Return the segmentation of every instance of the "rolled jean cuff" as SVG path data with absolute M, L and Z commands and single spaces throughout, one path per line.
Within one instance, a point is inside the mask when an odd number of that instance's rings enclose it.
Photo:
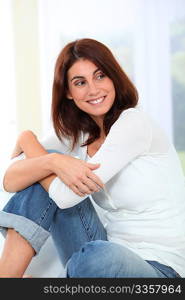
M 27 240 L 35 251 L 37 255 L 47 239 L 50 235 L 50 233 L 42 227 L 37 224 L 29 219 L 22 216 L 2 211 L 0 211 L 0 231 L 3 235 L 5 238 L 8 229 L 11 228 L 13 229 L 20 234 L 23 238 Z

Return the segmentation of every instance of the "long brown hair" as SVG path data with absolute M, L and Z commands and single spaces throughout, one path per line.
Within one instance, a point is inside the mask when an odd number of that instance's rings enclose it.
M 52 118 L 53 124 L 56 134 L 61 141 L 64 136 L 72 139 L 72 149 L 76 144 L 81 132 L 89 133 L 89 137 L 85 143 L 82 146 L 90 144 L 100 136 L 100 129 L 93 119 L 86 113 L 78 108 L 73 101 L 69 101 L 66 96 L 68 89 L 67 72 L 72 65 L 78 60 L 83 58 L 91 61 L 107 76 L 113 81 L 116 94 L 114 103 L 110 110 L 106 114 L 104 118 L 104 130 L 106 135 L 108 134 L 110 129 L 113 124 L 119 117 L 122 111 L 131 107 L 135 107 L 138 101 L 138 94 L 136 89 L 130 80 L 114 57 L 110 50 L 103 44 L 93 39 L 89 39 L 85 38 L 74 41 L 66 45 L 60 53 L 57 59 L 55 67 L 52 95 Z

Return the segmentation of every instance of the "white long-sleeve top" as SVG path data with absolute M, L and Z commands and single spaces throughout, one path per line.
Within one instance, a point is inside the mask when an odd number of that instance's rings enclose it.
M 131 108 L 124 111 L 113 125 L 106 139 L 101 147 L 91 159 L 87 153 L 87 147 L 80 147 L 82 143 L 86 140 L 88 136 L 82 133 L 77 145 L 73 151 L 70 151 L 70 141 L 66 140 L 62 143 L 53 132 L 41 141 L 42 145 L 47 149 L 54 149 L 92 163 L 101 163 L 100 167 L 93 172 L 98 175 L 105 184 L 105 189 L 91 195 L 92 199 L 104 210 L 103 220 L 107 231 L 108 240 L 125 246 L 146 260 L 154 260 L 171 267 L 183 277 L 185 277 L 185 180 L 181 166 L 176 152 L 173 146 L 168 140 L 164 133 L 152 119 L 144 112 L 138 108 Z M 78 196 L 72 191 L 57 177 L 50 184 L 49 191 L 49 195 L 56 203 L 61 208 L 66 208 L 75 205 L 86 198 Z M 21 155 L 19 159 L 24 158 Z

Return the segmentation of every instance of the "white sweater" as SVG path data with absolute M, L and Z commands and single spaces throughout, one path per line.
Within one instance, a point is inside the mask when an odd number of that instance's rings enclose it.
M 137 108 L 131 108 L 124 111 L 113 125 L 104 143 L 92 158 L 88 157 L 87 152 L 87 147 L 79 147 L 87 139 L 87 135 L 81 134 L 78 144 L 72 152 L 70 152 L 70 142 L 67 140 L 62 144 L 53 132 L 40 142 L 47 149 L 54 149 L 92 163 L 100 163 L 101 165 L 98 169 L 92 172 L 97 174 L 105 184 L 105 190 L 95 193 L 91 196 L 98 206 L 104 209 L 103 221 L 107 230 L 108 240 L 125 246 L 146 260 L 154 260 L 166 265 L 170 266 L 179 273 L 181 277 L 185 277 L 185 180 L 176 151 L 163 132 L 147 114 Z M 78 196 L 69 189 L 59 178 L 55 178 L 52 182 L 49 188 L 49 195 L 56 203 L 61 208 L 71 207 L 86 198 Z M 24 158 L 21 155 L 19 159 Z

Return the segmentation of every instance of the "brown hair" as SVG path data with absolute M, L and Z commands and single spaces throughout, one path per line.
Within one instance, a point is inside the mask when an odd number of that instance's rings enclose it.
M 104 118 L 104 130 L 106 135 L 108 134 L 110 129 L 113 124 L 119 117 L 122 111 L 131 107 L 135 107 L 138 101 L 138 94 L 136 89 L 128 77 L 118 63 L 109 49 L 103 44 L 93 39 L 86 39 L 77 40 L 66 45 L 60 53 L 57 59 L 55 68 L 52 95 L 52 118 L 55 131 L 59 139 L 62 140 L 62 136 L 64 136 L 72 139 L 72 149 L 76 145 L 81 131 L 85 133 L 89 133 L 89 138 L 82 146 L 90 144 L 100 136 L 100 129 L 93 119 L 86 113 L 78 108 L 73 101 L 69 101 L 66 96 L 68 89 L 67 72 L 72 65 L 79 59 L 86 59 L 92 62 L 107 76 L 113 81 L 116 95 L 113 105 Z

